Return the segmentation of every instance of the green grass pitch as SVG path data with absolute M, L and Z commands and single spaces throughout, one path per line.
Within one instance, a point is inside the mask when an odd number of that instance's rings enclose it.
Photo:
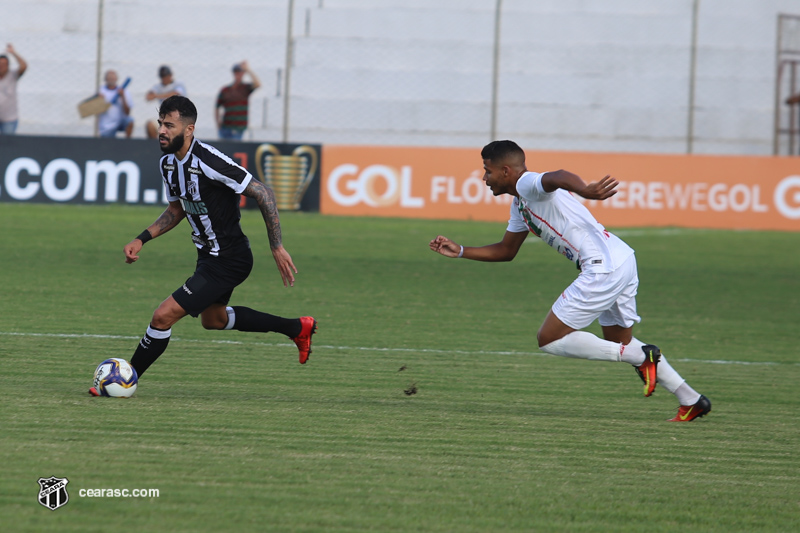
M 206 331 L 190 317 L 177 324 L 167 353 L 147 372 L 132 400 L 93 398 L 86 394 L 95 366 L 106 357 L 130 357 L 155 307 L 192 273 L 195 255 L 185 224 L 145 246 L 138 264 L 125 265 L 121 247 L 157 217 L 161 209 L 123 206 L 93 207 L 2 204 L 0 351 L 0 528 L 4 531 L 386 531 L 478 532 L 501 531 L 796 531 L 800 529 L 800 460 L 798 325 L 800 317 L 800 233 L 646 229 L 617 232 L 637 250 L 640 278 L 638 338 L 658 345 L 690 384 L 713 400 L 712 414 L 689 424 L 666 423 L 678 407 L 674 397 L 659 387 L 652 398 L 642 398 L 641 383 L 629 365 L 556 358 L 538 352 L 535 333 L 554 299 L 577 273 L 572 265 L 538 241 L 529 238 L 515 261 L 498 265 L 450 260 L 428 251 L 427 242 L 439 233 L 471 246 L 498 241 L 506 227 L 501 223 L 342 218 L 296 213 L 282 214 L 284 242 L 299 270 L 295 288 L 284 288 L 268 250 L 263 222 L 254 210 L 242 217 L 257 258 L 251 278 L 235 292 L 233 303 L 288 316 L 315 315 L 320 327 L 308 365 L 298 365 L 295 347 L 280 335 Z M 38 477 L 68 477 L 69 503 L 53 512 L 38 504 Z M 158 498 L 80 498 L 80 489 L 159 489 Z

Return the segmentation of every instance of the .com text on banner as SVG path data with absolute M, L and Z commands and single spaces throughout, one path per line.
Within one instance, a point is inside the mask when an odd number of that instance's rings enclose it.
M 616 195 L 605 202 L 588 201 L 586 205 L 602 223 L 611 227 L 663 226 L 744 229 L 800 230 L 800 158 L 780 157 L 700 156 L 526 151 L 528 169 L 539 172 L 566 169 L 579 175 L 587 181 L 595 181 L 609 174 L 621 181 Z M 483 172 L 480 149 L 447 148 L 324 146 L 320 206 L 322 214 L 358 215 L 467 220 L 507 221 L 509 212 L 510 196 L 494 197 L 482 181 Z

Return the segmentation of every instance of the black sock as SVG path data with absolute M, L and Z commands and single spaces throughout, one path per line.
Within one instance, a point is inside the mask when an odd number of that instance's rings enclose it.
M 299 319 L 288 319 L 266 313 L 261 312 L 245 307 L 236 306 L 231 308 L 234 313 L 234 323 L 232 329 L 251 332 L 279 332 L 291 338 L 295 337 L 300 334 L 302 327 Z
M 130 362 L 136 371 L 139 378 L 156 360 L 166 349 L 170 339 L 171 329 L 164 331 L 149 326 L 146 333 L 141 340 Z

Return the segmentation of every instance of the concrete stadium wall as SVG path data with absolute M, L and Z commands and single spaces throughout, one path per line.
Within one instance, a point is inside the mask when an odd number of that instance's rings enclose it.
M 490 139 L 495 0 L 295 0 L 288 141 L 346 144 L 480 146 Z M 690 54 L 693 0 L 503 0 L 497 136 L 514 139 L 528 149 L 680 153 L 686 151 L 689 114 Z M 131 76 L 137 137 L 143 136 L 143 123 L 154 115 L 155 104 L 144 101 L 144 94 L 156 81 L 157 66 L 169 63 L 199 108 L 198 137 L 216 138 L 212 112 L 217 90 L 231 81 L 231 64 L 247 58 L 264 85 L 251 99 L 249 140 L 282 140 L 287 0 L 233 0 L 224 3 L 181 0 L 104 0 L 102 69 L 115 68 L 123 78 Z M 777 14 L 800 13 L 799 0 L 700 0 L 697 63 L 694 152 L 767 155 L 772 152 L 775 88 L 775 53 Z M 31 66 L 20 84 L 21 134 L 92 135 L 92 119 L 79 120 L 74 106 L 94 92 L 99 0 L 0 0 L 0 41 L 12 42 Z

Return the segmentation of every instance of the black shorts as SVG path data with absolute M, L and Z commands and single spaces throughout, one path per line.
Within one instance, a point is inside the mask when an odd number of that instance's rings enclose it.
M 227 305 L 232 295 L 234 288 L 246 280 L 253 268 L 253 255 L 248 245 L 239 247 L 222 257 L 211 255 L 199 249 L 196 269 L 193 275 L 179 288 L 172 295 L 178 304 L 191 316 L 196 317 L 213 304 L 220 304 Z

